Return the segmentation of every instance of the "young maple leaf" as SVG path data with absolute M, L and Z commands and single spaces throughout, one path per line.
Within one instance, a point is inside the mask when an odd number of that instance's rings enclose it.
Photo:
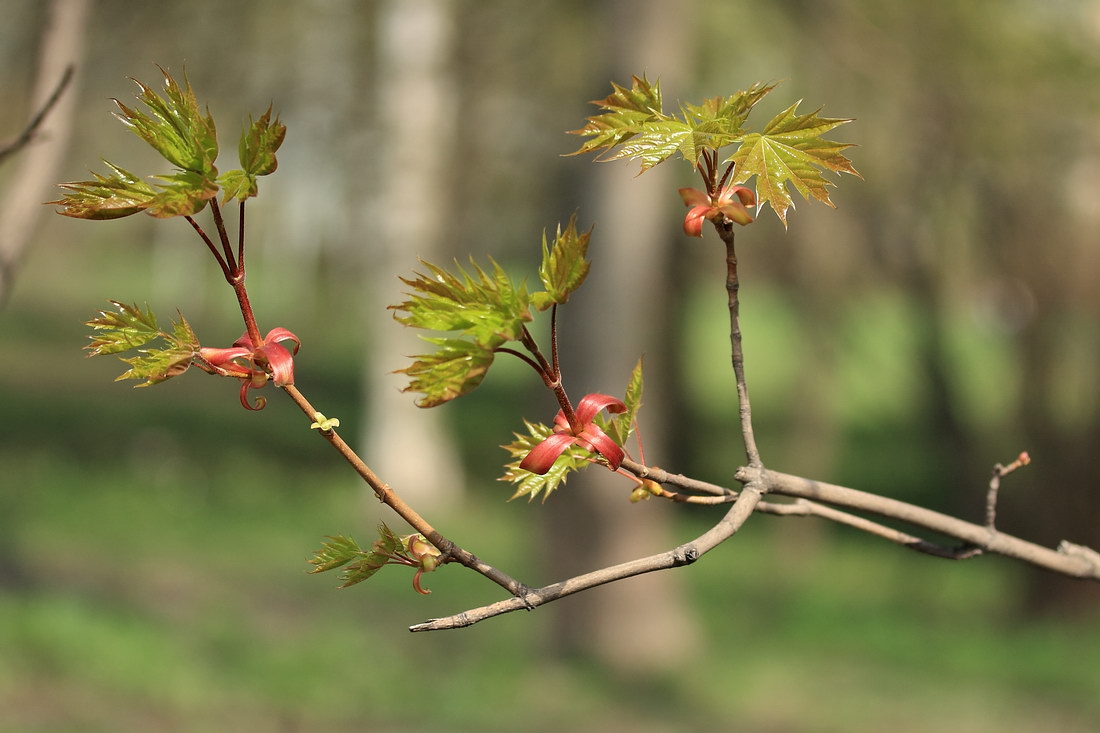
M 534 447 L 520 463 L 519 468 L 540 475 L 548 472 L 555 462 L 570 446 L 575 445 L 599 454 L 605 459 L 612 470 L 618 469 L 625 455 L 623 449 L 594 422 L 598 413 L 605 409 L 612 413 L 622 413 L 628 409 L 621 400 L 609 395 L 593 393 L 585 396 L 579 401 L 576 411 L 577 424 L 573 427 L 569 424 L 563 411 L 559 410 L 555 418 L 553 432 Z
M 768 203 L 787 227 L 786 210 L 794 205 L 786 186 L 788 182 L 806 199 L 812 197 L 834 208 L 826 187 L 836 185 L 822 175 L 822 170 L 847 173 L 861 177 L 852 164 L 841 152 L 853 144 L 823 140 L 824 133 L 853 120 L 840 118 L 826 118 L 819 116 L 820 109 L 808 114 L 796 115 L 800 102 L 796 102 L 771 120 L 762 133 L 747 133 L 738 149 L 726 162 L 735 163 L 731 183 L 740 185 L 755 176 L 759 204 Z
M 823 134 L 852 120 L 820 117 L 820 110 L 804 115 L 797 114 L 797 102 L 770 121 L 762 132 L 750 132 L 745 126 L 752 108 L 776 87 L 772 84 L 759 83 L 729 96 L 708 98 L 700 105 L 681 103 L 679 115 L 663 112 L 659 83 L 633 77 L 631 89 L 612 83 L 613 93 L 604 99 L 595 101 L 603 113 L 587 118 L 585 127 L 570 132 L 588 138 L 572 155 L 600 150 L 599 160 L 633 159 L 641 162 L 641 173 L 678 154 L 703 175 L 707 190 L 684 201 L 693 208 L 685 222 L 686 233 L 698 235 L 704 218 L 715 219 L 721 214 L 742 225 L 751 222 L 753 216 L 739 207 L 751 205 L 740 192 L 748 189 L 738 186 L 756 177 L 756 202 L 770 205 L 786 227 L 786 211 L 794 205 L 786 184 L 790 183 L 806 199 L 813 197 L 833 207 L 826 188 L 834 184 L 822 176 L 822 170 L 859 175 L 848 158 L 840 152 L 852 145 L 824 139 Z M 718 167 L 718 150 L 735 145 L 737 150 L 724 162 L 729 166 L 721 176 Z

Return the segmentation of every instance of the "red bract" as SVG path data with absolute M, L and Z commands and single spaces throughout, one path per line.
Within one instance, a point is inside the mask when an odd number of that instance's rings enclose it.
M 680 188 L 679 192 L 686 206 L 691 207 L 685 217 L 683 226 L 684 232 L 690 236 L 701 237 L 703 220 L 714 220 L 723 215 L 729 219 L 741 225 L 747 225 L 755 220 L 746 207 L 756 205 L 755 193 L 745 186 L 732 186 L 721 189 L 717 196 L 710 196 L 701 190 L 693 188 Z
M 540 475 L 547 473 L 560 455 L 571 445 L 575 444 L 604 457 L 613 470 L 618 468 L 624 457 L 624 450 L 593 422 L 596 415 L 605 408 L 612 413 L 620 413 L 626 411 L 626 404 L 614 397 L 602 394 L 589 394 L 581 399 L 575 412 L 577 423 L 576 431 L 572 429 L 563 412 L 559 410 L 554 421 L 554 433 L 535 446 L 520 464 L 520 468 Z
M 293 356 L 300 349 L 300 340 L 289 330 L 280 327 L 270 330 L 261 344 L 257 347 L 246 332 L 228 348 L 200 348 L 199 355 L 211 368 L 212 373 L 239 378 L 243 381 L 239 397 L 243 406 L 250 410 L 261 410 L 267 402 L 263 397 L 258 398 L 254 406 L 249 403 L 247 393 L 249 389 L 261 388 L 271 379 L 279 387 L 293 384 Z M 291 351 L 281 344 L 287 341 L 294 343 Z

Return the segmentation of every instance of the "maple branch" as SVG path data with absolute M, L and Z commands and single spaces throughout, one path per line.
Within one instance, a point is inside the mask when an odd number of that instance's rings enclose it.
M 237 271 L 229 281 L 237 298 L 247 334 L 255 347 L 259 346 L 263 341 L 247 291 L 243 271 Z
M 537 360 L 543 372 L 549 379 L 544 376 L 544 381 L 547 387 L 552 390 L 567 421 L 574 432 L 579 426 L 575 412 L 562 383 L 561 376 L 542 353 L 533 337 L 524 325 L 520 341 Z M 556 348 L 556 338 L 554 342 Z
M 522 609 L 530 609 L 597 586 L 651 572 L 689 565 L 737 532 L 752 513 L 762 498 L 762 491 L 750 483 L 744 487 L 740 495 L 720 521 L 696 539 L 665 552 L 587 573 L 540 588 L 529 590 L 522 595 L 443 618 L 434 619 L 409 627 L 414 632 L 463 628 L 489 618 Z
M 225 259 L 231 272 L 236 276 L 240 276 L 240 268 L 235 258 L 230 240 L 226 230 L 223 217 L 219 206 L 218 206 L 216 197 L 210 200 L 211 211 L 216 225 L 222 247 L 225 254 Z
M 964 559 L 981 554 L 981 549 L 966 543 L 956 547 L 945 547 L 870 520 L 803 498 L 799 498 L 792 503 L 761 502 L 756 510 L 762 513 L 785 516 L 815 516 L 858 529 L 917 551 L 943 558 Z M 621 467 L 640 478 L 647 478 L 661 485 L 669 485 L 707 495 L 702 496 L 689 495 L 662 489 L 661 496 L 675 502 L 706 505 L 722 504 L 734 501 L 739 493 L 729 488 L 697 480 L 678 474 L 672 474 L 658 467 L 644 466 L 628 459 L 623 461 Z
M 557 381 L 561 381 L 561 375 L 559 361 L 558 334 L 557 333 L 557 312 L 558 304 L 554 303 L 551 308 L 551 361 L 553 377 Z
M 985 526 L 991 531 L 995 531 L 996 508 L 1001 478 L 1030 463 L 1030 455 L 1026 452 L 1022 452 L 1013 462 L 1006 466 L 999 463 L 994 465 L 987 495 L 986 504 L 986 517 Z
M 198 222 L 191 215 L 185 215 L 184 218 L 201 238 L 217 261 L 222 271 L 225 278 L 228 282 L 232 282 L 232 274 L 228 265 L 217 248 Z
M 245 271 L 245 206 L 246 200 L 241 200 L 239 204 L 238 231 L 237 267 L 242 275 Z
M 751 408 L 744 369 L 744 358 L 739 318 L 739 284 L 736 253 L 734 244 L 735 236 L 732 222 L 721 216 L 713 223 L 726 248 L 727 279 L 726 285 L 730 318 L 732 357 L 732 364 L 735 376 L 739 407 L 740 425 L 746 456 L 750 466 L 762 468 L 763 464 L 756 444 L 752 422 Z
M 735 534 L 752 512 L 784 516 L 812 516 L 830 520 L 887 540 L 917 552 L 944 559 L 963 560 L 990 553 L 1011 557 L 1067 576 L 1100 581 L 1100 552 L 1064 541 L 1054 550 L 985 527 L 914 505 L 854 489 L 749 466 L 738 469 L 737 479 L 746 483 L 740 492 L 625 460 L 621 466 L 638 476 L 662 483 L 682 484 L 711 497 L 684 497 L 692 503 L 733 503 L 732 507 L 717 524 L 695 540 L 659 554 L 607 567 L 529 591 L 501 601 L 409 627 L 412 632 L 463 628 L 489 618 L 524 608 L 530 609 L 594 587 L 643 574 L 688 565 Z M 843 506 L 910 523 L 961 540 L 961 544 L 953 547 L 937 544 L 905 532 L 827 505 Z M 761 500 L 766 493 L 796 497 L 794 503 L 776 503 Z
M 721 178 L 716 187 L 716 191 L 722 190 L 726 184 L 735 167 L 735 162 L 730 162 L 727 166 Z
M 762 486 L 770 493 L 812 500 L 887 517 L 958 539 L 968 548 L 977 548 L 983 552 L 1004 555 L 1068 576 L 1100 581 L 1100 554 L 1091 549 L 1063 541 L 1057 551 L 989 528 L 928 509 L 887 497 L 789 474 L 743 466 L 737 473 L 737 479 Z
M 534 369 L 539 375 L 542 380 L 549 386 L 553 382 L 539 364 L 526 355 L 508 347 L 498 347 L 493 350 L 496 353 L 503 353 L 512 355 L 522 360 Z
M 471 569 L 499 585 L 515 597 L 524 596 L 528 591 L 527 586 L 503 572 L 484 562 L 452 541 L 446 538 L 401 498 L 391 486 L 381 480 L 335 430 L 319 430 L 320 435 L 337 450 L 371 488 L 379 499 L 388 506 L 441 552 L 442 562 L 455 561 Z M 286 384 L 282 389 L 312 422 L 317 411 L 295 386 Z

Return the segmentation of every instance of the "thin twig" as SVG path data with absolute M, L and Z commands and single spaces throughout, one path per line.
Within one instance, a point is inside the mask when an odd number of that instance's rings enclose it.
M 975 557 L 987 552 L 1015 558 L 1068 576 L 1100 581 L 1100 555 L 1092 549 L 1063 541 L 1055 551 L 1002 533 L 991 535 L 984 527 L 903 502 L 852 489 L 758 468 L 744 467 L 737 472 L 739 480 L 748 481 L 723 519 L 699 538 L 667 552 L 601 569 L 527 592 L 509 599 L 444 618 L 435 619 L 410 627 L 411 632 L 462 628 L 492 617 L 524 608 L 532 608 L 593 587 L 654 571 L 687 565 L 734 534 L 752 512 L 791 516 L 817 516 L 852 527 L 922 553 L 941 558 L 959 560 Z M 874 513 L 920 526 L 960 540 L 961 544 L 954 547 L 940 545 L 867 519 L 823 505 L 819 501 Z M 630 462 L 630 471 L 657 481 L 666 477 L 689 483 L 702 490 L 721 489 L 714 497 L 723 501 L 735 493 L 730 490 Z M 797 497 L 798 501 L 788 504 L 761 501 L 764 492 Z
M 994 465 L 986 499 L 985 527 L 991 532 L 995 531 L 996 508 L 1001 478 L 1030 463 L 1030 455 L 1026 452 L 1021 452 L 1015 460 L 1006 466 L 999 463 Z
M 762 513 L 787 516 L 815 516 L 861 530 L 923 553 L 945 558 L 964 559 L 981 554 L 981 550 L 967 543 L 954 547 L 941 546 L 861 517 L 805 499 L 800 498 L 791 503 L 761 502 L 756 509 Z M 739 493 L 728 488 L 688 478 L 680 474 L 671 474 L 659 468 L 643 466 L 625 459 L 620 468 L 627 470 L 640 478 L 648 478 L 659 484 L 667 484 L 709 495 L 705 496 L 696 496 L 663 490 L 661 496 L 675 502 L 704 505 L 712 505 L 733 502 Z
M 195 219 L 189 215 L 184 215 L 185 219 L 202 239 L 210 251 L 217 261 L 227 281 L 232 282 L 232 274 L 226 262 L 211 239 Z
M 219 206 L 216 197 L 210 200 L 211 211 L 216 225 L 222 247 L 225 254 L 225 259 L 234 277 L 241 278 L 241 271 L 239 265 L 236 260 L 231 243 L 226 230 L 223 217 Z
M 0 148 L 0 165 L 4 162 L 6 158 L 16 153 L 30 143 L 34 138 L 39 128 L 47 116 L 56 104 L 71 81 L 75 71 L 75 66 L 71 64 L 66 67 L 54 89 L 42 106 L 34 115 L 23 130 L 14 140 Z
M 556 373 L 552 364 L 545 358 L 528 329 L 524 326 L 521 335 L 521 342 L 538 362 L 546 374 L 552 377 L 551 381 L 546 382 L 546 386 L 552 390 L 566 419 L 572 430 L 577 431 L 580 426 L 573 407 L 564 388 L 560 375 Z
M 641 479 L 649 478 L 660 484 L 666 484 L 694 492 L 719 496 L 736 494 L 729 488 L 687 477 L 682 474 L 673 474 L 661 468 L 654 466 L 647 466 L 627 458 L 621 463 L 621 467 L 629 471 Z
M 421 534 L 442 553 L 443 558 L 457 562 L 475 571 L 496 583 L 514 596 L 521 596 L 528 592 L 527 586 L 481 560 L 442 535 L 398 495 L 395 490 L 377 476 L 335 430 L 319 431 L 320 435 L 336 449 L 372 489 L 380 500 L 392 509 L 414 529 Z M 288 385 L 282 388 L 310 420 L 314 420 L 315 409 L 296 387 Z
M 822 518 L 860 530 L 919 552 L 941 558 L 960 560 L 977 556 L 983 553 L 981 548 L 965 543 L 955 547 L 939 545 L 882 524 L 828 506 L 804 499 L 798 499 L 791 503 L 761 502 L 757 509 L 760 513 L 785 516 L 810 516 Z
M 242 275 L 245 273 L 245 207 L 246 199 L 239 202 L 238 231 L 237 268 Z
M 735 376 L 739 405 L 740 426 L 746 455 L 750 466 L 759 468 L 763 466 L 753 431 L 751 408 L 744 369 L 744 358 L 739 320 L 739 283 L 734 238 L 733 223 L 723 218 L 713 223 L 726 247 L 727 278 L 726 283 L 731 332 L 732 364 Z
M 733 162 L 730 162 L 727 166 L 721 178 L 716 187 L 716 191 L 721 191 L 726 184 L 729 178 L 733 171 L 735 166 Z
M 745 486 L 739 498 L 716 525 L 694 540 L 666 552 L 595 571 L 540 588 L 528 590 L 522 597 L 516 597 L 444 618 L 434 619 L 409 627 L 413 632 L 462 628 L 495 616 L 526 608 L 530 609 L 597 586 L 650 572 L 689 565 L 737 532 L 760 502 L 762 495 L 758 488 L 750 484 Z
M 890 498 L 792 475 L 743 467 L 738 472 L 737 479 L 763 485 L 771 493 L 813 500 L 860 511 L 864 511 L 901 521 L 957 539 L 966 545 L 976 547 L 986 552 L 1010 557 L 1069 576 L 1100 581 L 1100 565 L 1091 562 L 1083 554 L 1050 549 L 1003 533 L 990 533 L 987 527 L 969 522 L 928 509 Z
M 549 387 L 552 381 L 539 365 L 533 359 L 522 353 L 507 347 L 498 347 L 493 351 L 496 353 L 503 353 L 512 355 L 522 360 L 534 369 Z
M 560 382 L 561 376 L 559 361 L 558 335 L 557 332 L 557 308 L 558 304 L 554 303 L 551 308 L 551 363 L 553 379 Z

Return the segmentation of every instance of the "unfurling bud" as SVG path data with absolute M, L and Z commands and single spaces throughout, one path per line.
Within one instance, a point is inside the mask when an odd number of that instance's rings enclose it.
M 410 557 L 418 563 L 424 572 L 432 572 L 438 565 L 441 554 L 440 550 L 430 543 L 420 534 L 414 534 L 401 538 Z
M 641 501 L 649 499 L 653 494 L 646 488 L 642 486 L 639 486 L 632 491 L 629 498 L 631 503 L 637 503 Z
M 421 578 L 424 573 L 434 571 L 439 565 L 442 552 L 426 540 L 422 534 L 413 534 L 400 538 L 410 558 L 419 565 L 413 579 L 413 587 L 418 593 L 426 595 L 432 592 L 421 585 Z

